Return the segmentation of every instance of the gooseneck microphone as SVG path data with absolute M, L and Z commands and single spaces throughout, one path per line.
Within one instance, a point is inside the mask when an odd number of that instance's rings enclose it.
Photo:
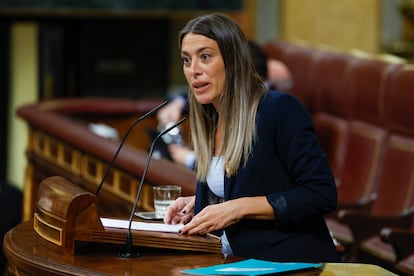
M 187 119 L 185 117 L 170 127 L 159 133 L 153 140 L 151 144 L 146 163 L 141 179 L 140 185 L 139 185 L 136 197 L 129 219 L 129 223 L 126 242 L 126 251 L 118 253 L 118 257 L 129 258 L 135 258 L 141 255 L 137 252 L 133 252 L 132 249 L 133 245 L 131 228 L 134 215 L 140 196 L 143 185 L 146 175 L 150 162 L 155 145 L 159 138 L 165 134 L 179 125 Z
M 95 193 L 97 197 L 110 171 L 113 166 L 116 159 L 122 147 L 130 133 L 133 128 L 140 122 L 157 111 L 168 103 L 168 101 L 165 101 L 160 104 L 137 119 L 131 124 L 124 135 L 120 144 L 113 158 L 108 166 L 106 171 Z

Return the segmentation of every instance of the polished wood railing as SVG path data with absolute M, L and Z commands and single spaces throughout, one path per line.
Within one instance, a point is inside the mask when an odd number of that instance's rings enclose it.
M 88 123 L 102 123 L 109 126 L 117 131 L 121 137 L 136 118 L 150 110 L 162 102 L 161 100 L 99 99 L 63 99 L 40 102 L 23 106 L 18 109 L 17 114 L 26 121 L 29 127 L 29 136 L 26 153 L 28 162 L 25 174 L 23 215 L 24 221 L 33 218 L 37 190 L 40 182 L 50 176 L 61 176 L 91 192 L 95 192 L 104 175 L 109 164 L 118 148 L 120 141 L 106 138 L 94 134 L 88 127 Z M 146 134 L 149 128 L 155 129 L 158 124 L 154 115 L 136 125 L 131 132 L 101 190 L 98 197 L 100 202 L 98 207 L 103 214 L 114 215 L 129 213 L 134 202 L 147 159 L 147 152 L 151 142 L 150 137 Z M 149 166 L 145 180 L 138 209 L 145 210 L 153 210 L 151 186 L 156 185 L 176 185 L 181 186 L 183 195 L 193 194 L 195 190 L 195 177 L 194 173 L 183 167 L 167 160 L 153 158 Z M 183 133 L 188 133 L 186 124 Z

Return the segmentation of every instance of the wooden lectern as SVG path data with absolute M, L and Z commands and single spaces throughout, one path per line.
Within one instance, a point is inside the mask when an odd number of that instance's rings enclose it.
M 93 194 L 70 182 L 64 178 L 59 176 L 53 176 L 45 179 L 41 182 L 37 194 L 37 202 L 36 211 L 34 215 L 34 230 L 37 235 L 39 243 L 56 252 L 67 255 L 75 255 L 76 242 L 89 242 L 119 244 L 125 244 L 128 231 L 127 229 L 112 228 L 103 226 L 97 211 L 98 198 Z M 170 233 L 136 230 L 132 230 L 133 246 L 162 248 L 213 253 L 221 253 L 221 244 L 220 240 L 213 237 L 205 236 L 194 236 L 180 235 L 177 233 Z

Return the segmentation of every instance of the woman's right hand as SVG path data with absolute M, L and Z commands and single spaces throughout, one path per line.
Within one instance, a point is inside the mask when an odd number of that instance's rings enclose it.
M 168 208 L 164 217 L 164 223 L 169 224 L 185 224 L 189 222 L 192 218 L 194 215 L 195 196 L 190 196 L 186 197 L 180 197 L 175 200 Z

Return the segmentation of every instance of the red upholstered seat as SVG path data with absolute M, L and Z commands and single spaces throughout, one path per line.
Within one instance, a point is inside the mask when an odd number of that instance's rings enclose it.
M 335 176 L 338 180 L 338 197 L 340 204 L 354 203 L 364 198 L 369 198 L 375 189 L 375 184 L 384 142 L 388 134 L 384 126 L 384 86 L 388 74 L 395 65 L 376 60 L 357 58 L 340 54 L 333 54 L 315 67 L 317 72 L 321 72 L 320 75 L 329 76 L 331 80 L 321 82 L 315 92 L 318 96 L 317 111 L 314 116 L 314 122 L 316 130 L 319 135 L 322 146 L 327 154 Z
M 325 153 L 332 170 L 337 180 L 337 185 L 340 185 L 339 175 L 341 171 L 343 164 L 343 157 L 345 153 L 345 148 L 346 144 L 347 134 L 349 124 L 347 119 L 327 113 L 323 112 L 318 112 L 313 115 L 313 120 L 314 124 L 321 146 Z
M 350 115 L 350 97 L 349 90 L 347 87 L 353 63 L 358 60 L 354 57 L 343 53 L 329 52 L 322 52 L 316 60 L 313 69 L 313 76 L 315 79 L 312 88 L 312 93 L 315 94 L 313 104 L 315 112 L 323 112 L 342 117 L 348 119 Z
M 349 54 L 312 49 L 284 42 L 279 41 L 264 45 L 269 56 L 280 60 L 286 64 L 291 71 L 294 81 L 292 89 L 288 92 L 297 96 L 309 109 L 313 118 L 316 131 L 337 180 L 339 208 L 337 213 L 326 216 L 326 221 L 333 236 L 347 248 L 344 257 L 348 260 L 377 263 L 400 274 L 414 275 L 414 226 L 412 222 L 414 197 L 414 67 L 372 57 L 353 56 Z M 387 229 L 388 235 L 380 236 L 380 229 Z
M 391 245 L 383 242 L 380 237 L 380 230 L 385 227 L 402 228 L 407 230 L 411 228 L 414 214 L 414 137 L 406 137 L 396 134 L 392 134 L 387 145 L 385 158 L 378 191 L 378 196 L 376 200 L 373 204 L 370 216 L 346 215 L 344 218 L 352 224 L 353 231 L 359 235 L 360 245 L 358 249 L 358 260 L 379 263 L 388 268 L 397 260 L 402 260 L 402 256 L 398 256 Z M 365 229 L 361 230 L 361 226 L 357 223 L 361 220 L 365 222 Z M 414 273 L 414 262 L 412 265 L 412 273 Z M 412 248 L 412 253 L 414 256 L 414 248 Z
M 397 227 L 402 228 L 401 232 L 408 232 L 411 230 L 413 242 L 410 243 L 408 236 L 404 236 L 404 239 L 395 238 L 390 240 L 390 244 L 386 244 L 379 238 L 380 234 L 378 230 L 375 234 L 368 239 L 363 240 L 360 247 L 361 256 L 367 259 L 382 263 L 389 266 L 396 262 L 395 268 L 402 273 L 414 274 L 414 247 L 411 246 L 411 251 L 406 247 L 410 245 L 414 245 L 414 225 L 412 220 L 414 213 L 414 116 L 410 115 L 414 104 L 414 67 L 410 66 L 406 66 L 394 74 L 389 84 L 386 101 L 387 105 L 386 114 L 390 136 L 388 144 L 378 192 L 378 197 L 372 208 L 372 214 L 378 227 L 382 227 L 393 228 Z M 388 237 L 394 235 L 393 233 L 388 233 Z M 367 221 L 368 225 L 371 220 Z
M 386 127 L 384 111 L 385 107 L 385 91 L 388 79 L 400 65 L 390 63 L 373 59 L 366 59 L 358 58 L 351 63 L 345 89 L 350 101 L 349 118 L 346 123 L 346 138 L 342 138 L 345 142 L 342 159 L 338 158 L 343 163 L 337 175 L 339 182 L 337 187 L 338 193 L 339 208 L 349 208 L 365 212 L 369 211 L 373 202 L 377 196 L 378 179 L 382 171 L 383 158 L 388 137 L 388 131 Z M 351 232 L 348 225 L 344 224 L 334 216 L 330 216 L 325 219 L 335 239 L 351 248 L 359 242 Z M 351 255 L 355 257 L 354 253 L 351 249 Z M 332 128 L 339 128 L 333 124 Z
M 316 80 L 313 76 L 313 65 L 314 61 L 318 56 L 322 52 L 313 48 L 301 46 L 284 41 L 280 41 L 270 41 L 263 46 L 268 58 L 276 59 L 284 63 L 289 70 L 292 78 L 292 87 L 287 92 L 288 92 L 295 96 L 312 112 L 313 96 L 312 92 L 313 82 Z
M 288 49 L 293 47 L 297 47 L 296 45 L 284 40 L 270 40 L 263 45 L 263 48 L 268 58 L 270 58 L 278 60 L 282 62 L 285 62 L 285 54 Z
M 386 228 L 382 229 L 381 234 L 381 240 L 376 242 L 370 241 L 375 238 L 373 238 L 366 242 L 366 247 L 376 251 L 377 255 L 380 254 L 385 254 L 392 255 L 388 258 L 394 260 L 393 264 L 393 268 L 400 274 L 405 275 L 414 275 L 414 255 L 413 251 L 414 247 L 414 230 L 413 226 L 410 230 L 399 228 Z M 381 257 L 383 259 L 387 259 L 382 256 Z
M 396 270 L 402 273 L 406 273 L 408 275 L 413 275 L 414 273 L 414 253 L 406 258 L 398 262 L 395 266 Z
M 314 108 L 313 105 L 314 100 L 313 99 L 314 94 L 313 93 L 312 88 L 314 84 L 318 79 L 314 72 L 314 65 L 315 61 L 318 57 L 321 52 L 315 49 L 306 47 L 297 46 L 288 48 L 284 56 L 284 62 L 289 69 L 291 74 L 292 80 L 292 86 L 287 92 L 297 97 L 312 114 Z
M 345 54 L 329 52 L 324 52 L 315 59 L 313 76 L 315 80 L 312 87 L 313 101 L 312 107 L 314 107 L 313 118 L 315 129 L 317 133 L 322 147 L 326 154 L 334 174 L 338 181 L 343 164 L 350 114 L 350 94 L 345 85 L 349 82 L 349 74 L 351 66 L 355 59 Z

